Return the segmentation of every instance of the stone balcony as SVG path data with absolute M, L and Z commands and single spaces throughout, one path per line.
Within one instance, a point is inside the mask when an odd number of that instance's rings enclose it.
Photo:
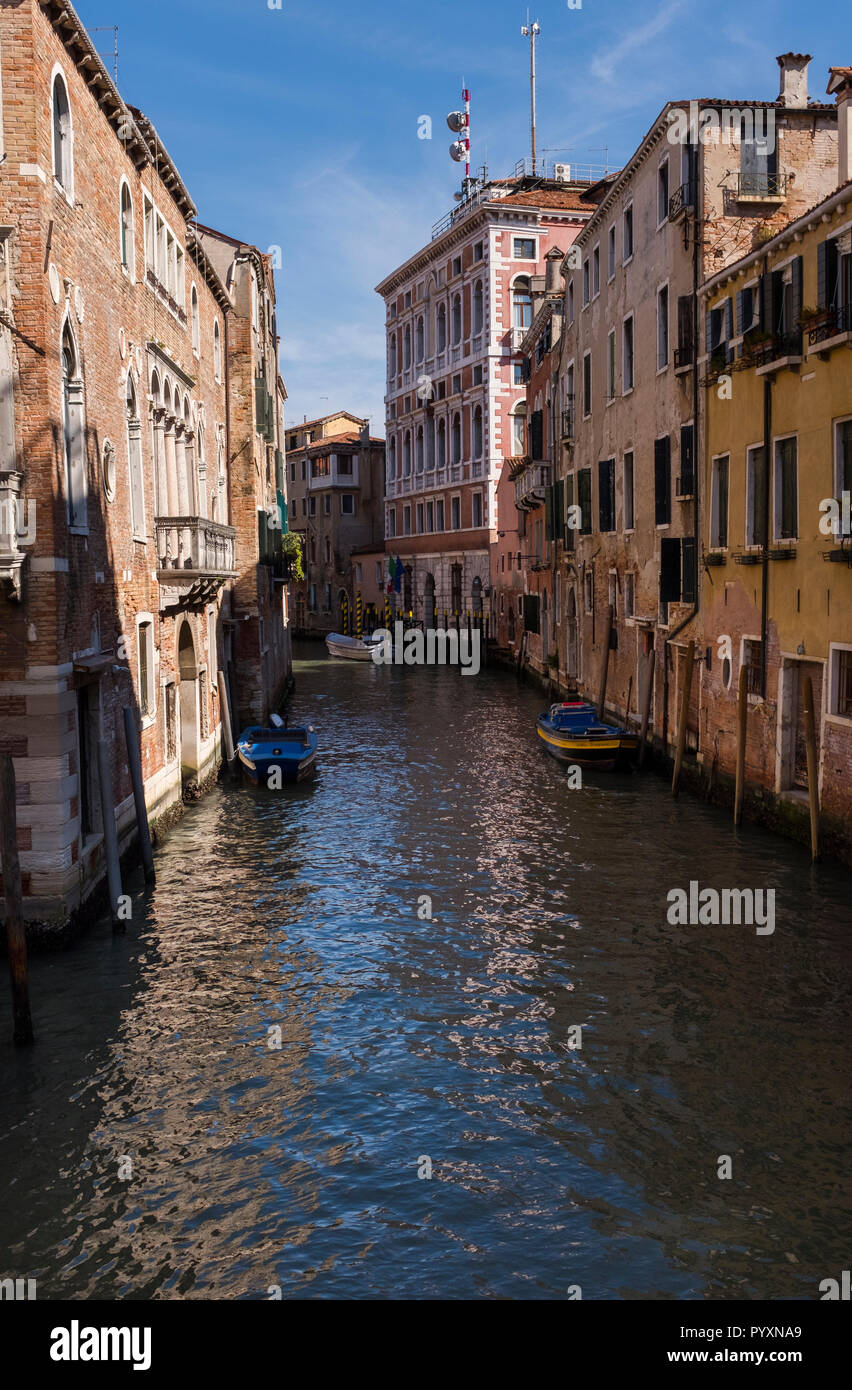
M 200 606 L 212 599 L 227 580 L 236 576 L 235 559 L 236 529 L 199 516 L 161 517 L 155 519 L 155 532 L 157 559 L 157 578 L 160 589 L 160 610 Z
M 531 510 L 544 503 L 546 490 L 550 484 L 550 465 L 545 463 L 533 462 L 527 465 L 515 480 L 515 501 L 518 508 Z

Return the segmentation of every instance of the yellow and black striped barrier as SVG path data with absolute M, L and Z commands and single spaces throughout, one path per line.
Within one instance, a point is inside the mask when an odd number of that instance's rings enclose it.
M 349 637 L 349 605 L 348 596 L 344 594 L 341 603 L 343 634 Z
M 363 611 L 362 596 L 359 590 L 356 596 L 356 637 L 361 641 L 363 633 Z

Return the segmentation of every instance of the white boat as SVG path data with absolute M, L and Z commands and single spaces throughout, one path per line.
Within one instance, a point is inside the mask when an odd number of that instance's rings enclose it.
M 326 646 L 331 656 L 352 660 L 367 661 L 371 660 L 373 653 L 381 644 L 382 639 L 369 637 L 362 640 L 355 637 L 351 637 L 331 632 L 326 638 Z

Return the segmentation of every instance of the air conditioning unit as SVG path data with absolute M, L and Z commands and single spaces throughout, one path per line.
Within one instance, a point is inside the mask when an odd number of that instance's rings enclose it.
M 554 168 L 554 178 L 558 181 L 568 182 L 571 178 L 571 166 L 567 163 L 555 163 Z

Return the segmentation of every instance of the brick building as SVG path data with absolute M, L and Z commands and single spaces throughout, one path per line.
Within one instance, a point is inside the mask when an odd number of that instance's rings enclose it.
M 294 629 L 302 635 L 320 635 L 343 630 L 345 609 L 353 615 L 358 591 L 352 587 L 351 555 L 365 547 L 380 551 L 383 546 L 383 509 L 385 454 L 384 441 L 369 434 L 369 422 L 344 411 L 288 428 L 288 504 L 291 531 L 302 538 L 304 581 L 293 586 Z
M 700 460 L 704 445 L 700 381 L 707 355 L 732 349 L 735 327 L 715 316 L 699 329 L 699 290 L 705 279 L 719 274 L 829 192 L 836 184 L 837 117 L 834 105 L 808 100 L 807 55 L 787 54 L 780 57 L 781 90 L 775 102 L 708 100 L 669 103 L 609 188 L 575 244 L 580 266 L 566 266 L 566 302 L 559 374 L 563 425 L 559 480 L 565 482 L 560 505 L 581 508 L 580 527 L 560 545 L 566 586 L 558 643 L 560 680 L 596 698 L 608 632 L 608 608 L 614 615 L 606 704 L 620 719 L 637 718 L 655 652 L 651 727 L 658 744 L 669 750 L 675 739 L 683 653 L 700 596 L 698 572 L 702 509 Z M 697 681 L 688 715 L 688 746 L 699 745 Z
M 150 120 L 125 105 L 70 4 L 55 0 L 0 9 L 0 225 L 0 746 L 15 757 L 20 852 L 26 916 L 53 924 L 64 922 L 104 875 L 104 827 L 114 814 L 122 850 L 131 842 L 135 828 L 122 710 L 131 709 L 140 743 L 146 802 L 155 821 L 215 775 L 221 756 L 218 672 L 234 673 L 233 584 L 252 566 L 243 549 L 244 521 L 234 501 L 233 447 L 227 395 L 232 294 L 198 237 L 192 199 Z
M 434 227 L 431 242 L 385 278 L 376 289 L 386 302 L 387 364 L 387 466 L 385 539 L 410 570 L 414 620 L 431 621 L 432 612 L 455 614 L 484 611 L 491 574 L 491 552 L 500 524 L 495 495 L 504 457 L 524 452 L 526 399 L 520 344 L 532 320 L 531 277 L 543 274 L 547 253 L 556 242 L 565 250 L 591 217 L 596 201 L 593 184 L 521 175 L 482 184 Z

